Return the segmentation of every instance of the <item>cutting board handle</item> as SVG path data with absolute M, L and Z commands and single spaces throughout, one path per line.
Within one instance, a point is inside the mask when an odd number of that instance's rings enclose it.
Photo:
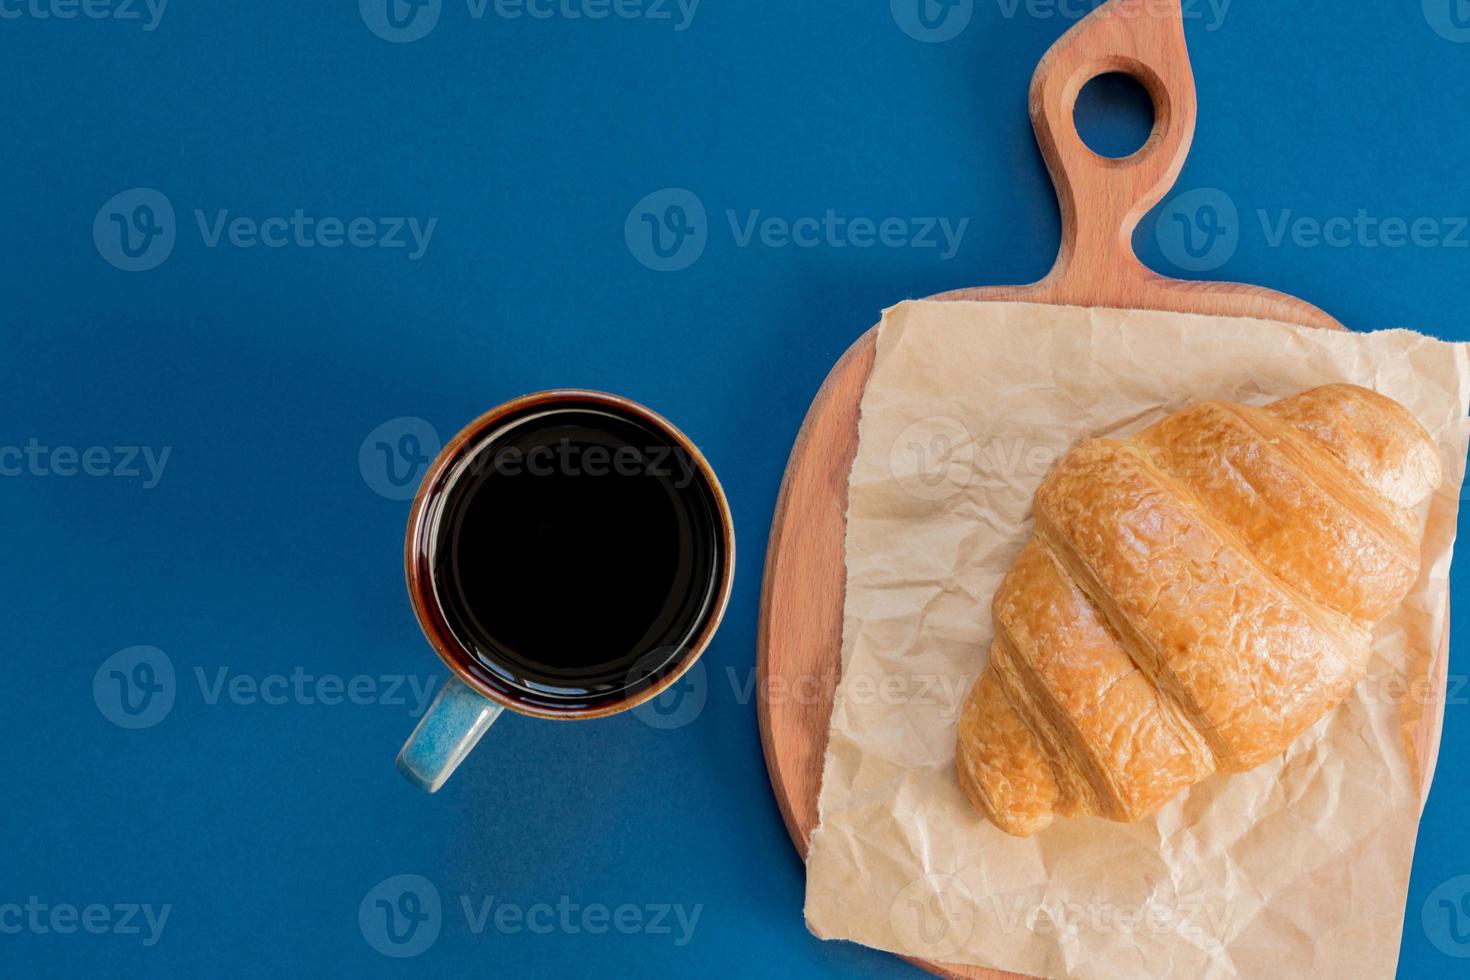
M 1093 305 L 1116 290 L 1118 299 L 1135 299 L 1139 285 L 1153 278 L 1133 253 L 1132 235 L 1142 217 L 1163 198 L 1177 180 L 1191 147 L 1197 116 L 1196 89 L 1185 38 L 1181 4 L 1148 0 L 1113 0 L 1079 23 L 1053 46 L 1038 66 L 1030 91 L 1030 110 L 1037 138 L 1059 196 L 1063 233 L 1060 253 L 1051 274 L 1037 286 L 1054 291 L 1045 301 Z M 1090 80 L 1115 71 L 1133 77 L 1151 95 L 1155 124 L 1146 144 L 1129 156 L 1117 159 L 1101 156 L 1086 146 L 1076 127 L 1075 111 L 1079 93 Z
M 1343 325 L 1308 302 L 1264 288 L 1233 283 L 1185 281 L 1162 276 L 1146 268 L 1133 251 L 1132 237 L 1141 219 L 1170 191 L 1182 170 L 1192 143 L 1197 117 L 1197 92 L 1185 38 L 1181 0 L 1110 0 L 1071 28 L 1048 52 L 1035 72 L 1028 101 L 1036 136 L 1058 194 L 1062 234 L 1057 262 L 1045 279 L 1024 287 L 987 287 L 954 291 L 938 298 L 954 300 L 1022 300 L 1048 304 L 1160 310 L 1262 318 L 1339 329 Z M 1125 73 L 1140 83 L 1151 96 L 1156 121 L 1148 141 L 1130 156 L 1116 159 L 1098 155 L 1085 144 L 1076 127 L 1075 112 L 1078 95 L 1090 80 L 1107 73 Z

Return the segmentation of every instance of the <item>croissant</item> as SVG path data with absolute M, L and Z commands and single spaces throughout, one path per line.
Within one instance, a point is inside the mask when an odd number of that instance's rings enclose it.
M 1295 738 L 1343 701 L 1367 670 L 1371 628 L 1401 602 L 1418 577 L 1421 533 L 1412 510 L 1441 484 L 1436 444 L 1401 404 L 1364 388 L 1333 384 L 1259 408 L 1223 402 L 1195 404 L 1128 440 L 1096 439 L 1075 446 L 1050 472 L 1035 497 L 1035 531 L 993 599 L 994 639 L 988 664 L 969 694 L 960 719 L 956 760 L 960 784 L 974 805 L 1004 832 L 1029 837 L 1062 816 L 1094 815 L 1124 823 L 1150 816 L 1179 793 L 1213 773 L 1245 772 L 1282 753 Z

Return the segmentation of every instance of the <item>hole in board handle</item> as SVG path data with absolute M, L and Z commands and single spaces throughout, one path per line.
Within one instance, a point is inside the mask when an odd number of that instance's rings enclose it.
M 1116 160 L 1131 157 L 1146 145 L 1157 123 L 1154 101 L 1145 86 L 1131 74 L 1123 71 L 1106 71 L 1090 79 L 1079 92 L 1074 111 L 1074 123 L 1080 138 L 1087 147 L 1100 156 Z

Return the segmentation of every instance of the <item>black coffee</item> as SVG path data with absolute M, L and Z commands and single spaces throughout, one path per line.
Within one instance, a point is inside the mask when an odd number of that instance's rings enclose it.
M 668 435 L 634 417 L 591 405 L 542 409 L 490 433 L 486 445 L 460 463 L 438 521 L 431 562 L 432 583 L 448 625 L 464 649 L 488 670 L 506 696 L 540 708 L 595 708 L 629 699 L 678 669 L 718 600 L 725 546 L 715 493 L 693 460 Z

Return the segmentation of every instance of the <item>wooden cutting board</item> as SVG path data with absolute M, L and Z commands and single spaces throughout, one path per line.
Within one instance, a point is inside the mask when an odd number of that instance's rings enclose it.
M 1112 0 L 1075 25 L 1043 58 L 1033 79 L 1028 103 L 1037 139 L 1058 193 L 1063 237 L 1057 261 L 1045 279 L 1027 286 L 963 289 L 933 299 L 1007 301 L 1263 318 L 1328 329 L 1345 329 L 1334 318 L 1307 302 L 1266 289 L 1242 284 L 1180 281 L 1145 269 L 1132 250 L 1132 235 L 1139 220 L 1171 190 L 1185 162 L 1195 130 L 1197 103 L 1179 3 L 1160 4 L 1159 0 Z M 845 578 L 844 543 L 848 479 L 857 448 L 859 405 L 876 351 L 876 327 L 859 338 L 834 367 L 820 389 L 796 439 L 778 499 L 765 568 L 758 644 L 758 690 L 802 695 L 758 698 L 763 746 L 773 789 L 792 839 L 804 858 L 817 820 L 817 801 L 834 692 L 839 678 Z M 1145 86 L 1154 103 L 1155 127 L 1145 145 L 1126 159 L 1105 158 L 1090 151 L 1077 132 L 1073 115 L 1079 92 L 1094 76 L 1124 72 Z M 1432 776 L 1448 657 L 1443 647 L 1431 672 L 1438 685 L 1417 740 L 1425 791 Z M 941 976 L 994 980 L 1015 974 L 915 960 L 914 964 Z

